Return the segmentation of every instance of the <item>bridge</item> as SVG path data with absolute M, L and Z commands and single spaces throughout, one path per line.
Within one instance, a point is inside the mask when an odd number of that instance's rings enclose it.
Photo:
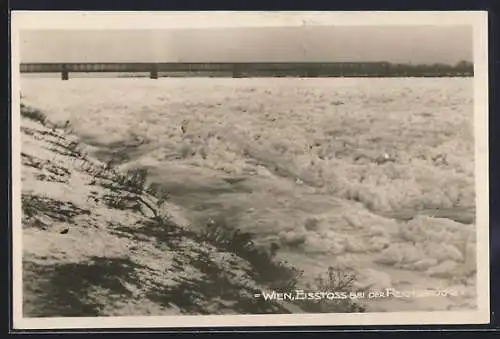
M 387 62 L 343 62 L 293 63 L 289 62 L 273 63 L 218 63 L 214 62 L 206 63 L 188 63 L 182 62 L 160 63 L 99 63 L 78 62 L 74 63 L 20 63 L 20 73 L 61 73 L 61 79 L 68 80 L 70 73 L 92 73 L 96 72 L 121 73 L 149 73 L 149 78 L 156 79 L 163 73 L 181 73 L 185 76 L 208 73 L 235 77 L 265 76 L 328 77 L 352 77 L 369 76 L 373 77 L 392 76 L 436 76 L 471 75 L 471 70 L 456 70 L 451 66 L 447 69 L 437 69 L 432 66 L 419 66 L 391 64 Z

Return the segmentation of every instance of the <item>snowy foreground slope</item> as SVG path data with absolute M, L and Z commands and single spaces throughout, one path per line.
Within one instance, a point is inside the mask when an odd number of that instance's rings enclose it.
M 77 141 L 54 127 L 49 128 L 31 118 L 22 118 L 22 164 L 23 300 L 24 317 L 152 315 L 187 314 L 242 314 L 320 312 L 361 312 L 363 308 L 348 300 L 330 301 L 327 305 L 300 301 L 295 303 L 267 301 L 260 296 L 263 290 L 288 290 L 300 287 L 300 273 L 291 266 L 273 258 L 268 252 L 257 249 L 251 241 L 251 235 L 218 225 L 210 225 L 202 232 L 192 232 L 179 207 L 162 201 L 161 194 L 152 187 L 144 188 L 140 172 L 119 173 L 106 168 L 105 164 L 89 157 Z M 350 288 L 353 274 L 349 272 L 337 272 L 336 279 L 325 279 L 335 286 L 347 283 L 342 289 Z M 37 112 L 23 106 L 24 111 Z
M 285 260 L 304 273 L 299 278 L 304 289 L 307 283 L 324 285 L 314 278 L 332 266 L 339 272 L 352 272 L 357 277 L 347 289 L 351 291 L 385 291 L 386 287 L 399 291 L 424 290 L 455 291 L 458 295 L 399 298 L 387 297 L 355 300 L 369 311 L 470 309 L 476 306 L 476 242 L 475 238 L 472 112 L 472 89 L 470 79 L 237 79 L 73 79 L 67 82 L 54 79 L 23 79 L 22 89 L 25 102 L 47 114 L 50 126 L 62 126 L 69 119 L 72 135 L 91 158 L 122 173 L 135 169 L 147 170 L 146 184 L 166 191 L 166 203 L 157 210 L 180 219 L 174 225 L 188 225 L 191 232 L 204 233 L 210 224 L 251 233 L 256 246 L 267 252 L 274 246 L 277 260 Z M 52 252 L 48 246 L 67 246 L 57 261 L 88 251 L 100 251 L 101 255 L 134 256 L 160 270 L 170 250 L 161 248 L 145 253 L 144 237 L 134 240 L 139 252 L 129 251 L 120 237 L 104 240 L 118 219 L 132 230 L 118 229 L 129 236 L 137 232 L 136 218 L 145 218 L 140 212 L 101 211 L 102 198 L 88 199 L 94 178 L 80 179 L 79 174 L 66 183 L 53 184 L 33 178 L 23 181 L 23 192 L 48 192 L 50 185 L 64 186 L 57 199 L 84 199 L 82 210 L 99 213 L 96 218 L 107 225 L 98 231 L 85 226 L 74 239 L 78 246 L 67 240 L 73 234 L 24 229 L 25 255 L 49 256 L 38 251 Z M 38 140 L 23 134 L 23 152 L 40 157 L 39 148 L 49 141 L 47 134 Z M 80 173 L 80 166 L 63 162 L 70 172 Z M 195 244 L 185 249 L 182 255 L 205 247 Z M 293 301 L 286 309 L 298 313 L 299 303 Z M 139 291 L 137 300 L 143 303 L 149 292 Z M 293 274 L 284 273 L 278 280 L 292 280 Z M 203 253 L 221 253 L 212 246 Z M 263 289 L 272 289 L 269 284 L 259 280 Z M 97 270 L 111 271 L 102 262 Z M 245 260 L 233 264 L 242 270 Z M 189 237 L 176 244 L 190 244 Z M 27 270 L 36 276 L 38 268 Z M 197 277 L 194 270 L 185 277 Z M 137 279 L 150 279 L 146 273 Z M 51 236 L 52 242 L 39 240 Z M 102 245 L 92 245 L 93 238 Z M 144 309 L 137 305 L 136 314 Z M 24 118 L 22 124 L 33 124 Z M 24 165 L 25 173 L 33 171 Z

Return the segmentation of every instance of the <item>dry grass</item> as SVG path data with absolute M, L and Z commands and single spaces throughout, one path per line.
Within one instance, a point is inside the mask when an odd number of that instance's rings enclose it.
M 317 291 L 329 293 L 338 293 L 337 296 L 326 297 L 318 300 L 306 300 L 301 302 L 300 305 L 305 311 L 315 313 L 336 313 L 340 309 L 344 313 L 361 313 L 365 311 L 364 307 L 355 301 L 355 297 L 352 297 L 352 293 L 362 293 L 366 291 L 354 289 L 353 284 L 356 279 L 356 275 L 351 271 L 342 268 L 330 266 L 326 272 L 318 275 L 314 281 L 314 283 L 307 286 L 308 291 Z
M 20 108 L 21 116 L 38 122 L 42 124 L 43 125 L 45 125 L 47 118 L 45 114 L 40 111 L 40 110 L 29 107 L 22 103 L 21 104 Z

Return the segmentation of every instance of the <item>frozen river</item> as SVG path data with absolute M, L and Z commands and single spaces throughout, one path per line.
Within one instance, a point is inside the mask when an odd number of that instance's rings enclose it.
M 307 279 L 331 265 L 355 268 L 366 284 L 378 289 L 390 287 L 399 290 L 449 288 L 461 291 L 461 298 L 380 299 L 369 301 L 373 310 L 419 310 L 467 308 L 475 307 L 475 218 L 473 106 L 473 79 L 428 79 L 424 78 L 388 79 L 300 79 L 296 78 L 236 79 L 211 78 L 115 79 L 82 78 L 64 81 L 54 78 L 26 78 L 21 83 L 23 100 L 45 112 L 51 121 L 58 123 L 71 122 L 72 130 L 89 148 L 90 152 L 100 159 L 110 159 L 111 150 L 126 143 L 141 144 L 116 162 L 121 168 L 148 167 L 151 180 L 169 189 L 171 201 L 187 210 L 193 225 L 203 226 L 209 218 L 215 218 L 256 234 L 258 243 L 264 247 L 275 241 L 280 247 L 279 256 L 304 270 Z

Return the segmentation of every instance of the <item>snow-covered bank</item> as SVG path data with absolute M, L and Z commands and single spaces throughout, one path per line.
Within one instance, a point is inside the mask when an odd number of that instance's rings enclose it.
M 47 112 L 51 119 L 61 125 L 70 120 L 73 133 L 86 144 L 90 153 L 103 161 L 110 161 L 122 171 L 139 168 L 148 170 L 148 181 L 157 184 L 167 192 L 169 202 L 183 208 L 186 222 L 198 227 L 211 218 L 254 234 L 257 245 L 267 248 L 274 243 L 279 245 L 278 258 L 286 260 L 305 272 L 302 279 L 309 280 L 332 265 L 356 270 L 359 278 L 356 283 L 359 288 L 434 289 L 450 288 L 464 292 L 460 297 L 439 297 L 403 300 L 388 298 L 366 302 L 367 308 L 387 311 L 464 309 L 475 307 L 475 240 L 473 152 L 471 83 L 469 79 L 165 79 L 155 81 L 144 79 L 74 79 L 68 82 L 42 79 L 24 79 L 23 94 L 29 103 Z
M 192 231 L 182 209 L 167 201 L 162 201 L 152 187 L 141 188 L 140 172 L 122 173 L 106 168 L 105 164 L 87 155 L 86 149 L 74 138 L 58 129 L 44 126 L 38 119 L 41 113 L 22 119 L 22 198 L 23 218 L 22 222 L 23 242 L 23 308 L 25 317 L 152 315 L 187 314 L 228 314 L 283 313 L 313 311 L 346 312 L 350 310 L 361 310 L 351 303 L 325 308 L 318 304 L 308 303 L 297 304 L 264 300 L 255 296 L 265 289 L 294 288 L 294 278 L 301 276 L 292 266 L 286 266 L 250 243 L 251 235 L 244 233 L 231 233 L 231 229 L 215 224 L 210 228 L 198 233 Z

